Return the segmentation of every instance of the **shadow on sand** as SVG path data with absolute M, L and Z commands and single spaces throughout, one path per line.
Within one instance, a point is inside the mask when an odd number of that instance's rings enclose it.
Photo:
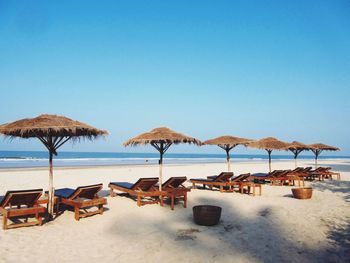
M 160 241 L 156 244 L 152 243 L 152 247 L 147 248 L 161 248 L 164 243 L 180 254 L 185 254 L 185 258 L 193 257 L 198 262 L 240 262 L 244 260 L 248 262 L 346 262 L 349 258 L 348 250 L 344 247 L 348 246 L 349 234 L 349 228 L 331 230 L 327 238 L 329 242 L 325 246 L 317 245 L 309 246 L 301 239 L 288 235 L 288 226 L 283 222 L 278 222 L 275 208 L 266 206 L 257 211 L 255 216 L 243 216 L 233 203 L 214 198 L 195 198 L 195 204 L 209 204 L 218 205 L 223 208 L 221 221 L 217 226 L 209 227 L 196 225 L 193 221 L 191 204 L 187 209 L 178 212 L 183 207 L 178 205 L 172 213 L 179 213 L 175 216 L 169 213 L 168 220 L 161 220 L 155 215 L 150 218 L 135 215 L 135 210 L 131 216 L 126 216 L 118 225 L 128 224 L 134 227 L 128 228 L 110 227 L 109 232 L 114 235 L 121 235 L 127 239 L 132 240 L 137 236 L 138 242 L 144 242 L 141 234 L 146 229 Z M 158 213 L 164 213 L 163 209 Z M 168 256 L 171 257 L 171 251 Z

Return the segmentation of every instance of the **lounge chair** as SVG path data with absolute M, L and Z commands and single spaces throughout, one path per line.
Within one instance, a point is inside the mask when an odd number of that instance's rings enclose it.
M 326 178 L 331 178 L 329 179 L 333 180 L 333 176 L 334 174 L 337 178 L 337 180 L 340 180 L 340 173 L 338 172 L 334 172 L 330 171 L 331 169 L 331 167 L 320 167 L 313 171 L 311 171 L 311 175 L 315 178 L 316 176 L 321 181 L 322 179 L 322 181 Z
M 233 189 L 236 187 L 234 186 L 238 186 L 239 191 L 242 195 L 243 194 L 245 189 L 247 188 L 247 189 L 246 193 L 249 194 L 251 193 L 251 189 L 253 189 L 253 191 L 252 193 L 254 197 L 256 194 L 256 188 L 260 189 L 259 190 L 259 194 L 261 197 L 262 187 L 260 183 L 254 183 L 254 182 L 251 177 L 250 173 L 245 173 L 247 174 L 242 174 L 232 179 L 229 184 L 231 184 Z
M 164 183 L 162 185 L 163 196 L 168 197 L 171 199 L 171 210 L 174 210 L 174 206 L 175 200 L 183 200 L 183 205 L 186 209 L 187 205 L 187 192 L 191 191 L 182 184 L 187 180 L 187 177 L 171 177 Z
M 111 197 L 115 196 L 114 190 L 126 193 L 137 198 L 137 205 L 140 206 L 147 204 L 161 203 L 159 204 L 163 207 L 163 201 L 162 192 L 160 192 L 156 185 L 158 182 L 158 178 L 140 178 L 137 182 L 133 184 L 128 182 L 113 182 L 109 183 L 108 187 L 110 188 L 110 195 Z
M 284 173 L 286 171 L 282 170 L 275 170 L 269 173 L 255 173 L 250 175 L 249 179 L 253 179 L 256 182 L 263 183 L 270 182 L 271 184 L 271 179 L 273 179 L 273 177 L 278 176 Z
M 68 188 L 64 188 L 55 190 L 55 194 L 59 199 L 59 204 L 63 204 L 74 208 L 75 218 L 77 221 L 81 218 L 97 214 L 103 214 L 104 209 L 103 207 L 107 202 L 106 198 L 100 197 L 98 196 L 98 192 L 103 189 L 103 184 L 94 184 L 96 185 L 81 186 L 75 189 Z M 97 206 L 98 210 L 92 211 L 87 211 L 85 209 Z M 85 212 L 81 213 L 80 212 L 81 209 L 85 210 Z
M 246 173 L 248 174 L 242 174 L 231 179 L 229 183 L 228 183 L 230 187 L 231 187 L 233 191 L 235 187 L 238 187 L 240 192 L 241 192 L 241 187 L 243 182 L 247 182 L 247 180 L 250 176 L 250 173 Z
M 3 197 L 0 197 L 0 212 L 3 216 L 3 229 L 7 229 L 25 226 L 42 225 L 42 215 L 45 211 L 45 207 L 43 207 L 37 204 L 38 200 L 42 194 L 43 189 L 35 189 L 31 190 L 8 191 Z M 7 223 L 8 219 L 12 220 L 20 217 L 26 217 L 25 222 L 14 223 L 8 225 Z M 34 216 L 36 220 L 29 223 L 27 219 L 31 216 Z
M 197 187 L 195 186 L 198 184 L 203 185 L 203 188 L 204 190 L 207 185 L 211 191 L 213 188 L 214 187 L 218 187 L 220 190 L 220 192 L 229 191 L 233 191 L 228 183 L 233 175 L 233 173 L 231 172 L 223 172 L 217 176 L 213 176 L 206 179 L 190 179 L 192 186 L 193 189 Z

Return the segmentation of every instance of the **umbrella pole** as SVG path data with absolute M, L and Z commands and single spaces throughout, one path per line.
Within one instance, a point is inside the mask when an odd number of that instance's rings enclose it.
M 271 152 L 273 151 L 269 150 L 266 150 L 268 151 L 269 161 L 269 170 L 270 174 L 272 170 L 271 167 Z
M 229 149 L 225 149 L 226 151 L 226 155 L 227 155 L 226 159 L 227 159 L 228 172 L 231 172 L 231 167 L 230 158 Z
M 162 175 L 163 162 L 164 146 L 162 142 L 160 145 L 160 152 L 159 169 L 159 191 L 162 191 L 163 176 Z
M 49 154 L 49 188 L 48 205 L 48 210 L 49 218 L 52 219 L 53 217 L 53 209 L 54 205 L 53 200 L 54 193 L 53 186 L 53 153 L 50 149 Z

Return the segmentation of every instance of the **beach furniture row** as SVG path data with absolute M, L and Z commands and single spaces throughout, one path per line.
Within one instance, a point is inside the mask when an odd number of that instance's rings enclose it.
M 331 171 L 331 167 L 320 167 L 314 170 L 309 167 L 304 168 L 299 167 L 293 170 L 276 170 L 269 173 L 242 174 L 235 177 L 232 172 L 223 172 L 218 175 L 210 176 L 206 178 L 190 179 L 193 190 L 201 185 L 204 190 L 207 186 L 210 190 L 219 189 L 220 192 L 233 192 L 236 190 L 241 193 L 256 195 L 256 190 L 261 195 L 263 184 L 292 186 L 298 184 L 298 186 L 304 186 L 304 180 L 317 180 L 322 181 L 328 178 L 332 180 L 334 175 L 340 181 L 340 173 Z M 110 196 L 114 197 L 116 192 L 124 193 L 136 200 L 138 206 L 157 203 L 164 207 L 164 199 L 169 199 L 171 209 L 174 210 L 175 201 L 181 201 L 184 207 L 187 208 L 187 193 L 192 190 L 183 185 L 188 179 L 184 176 L 181 177 L 171 177 L 159 187 L 158 182 L 158 178 L 140 178 L 136 183 L 122 182 L 111 182 L 108 184 Z M 48 204 L 48 196 L 47 192 L 43 193 L 43 189 L 30 189 L 32 190 L 8 191 L 4 196 L 0 196 L 0 212 L 3 216 L 3 229 L 7 229 L 24 226 L 41 225 L 46 209 L 43 205 Z M 81 186 L 75 189 L 67 188 L 57 189 L 54 196 L 55 212 L 57 216 L 62 206 L 74 209 L 74 216 L 77 221 L 81 218 L 98 214 L 103 214 L 107 199 L 98 195 L 103 188 L 103 184 L 94 184 L 96 185 Z M 34 220 L 28 221 L 28 217 L 34 217 Z M 19 218 L 25 218 L 24 221 L 16 220 Z M 13 221 L 9 225 L 8 221 Z M 97 208 L 91 211 L 93 207 Z

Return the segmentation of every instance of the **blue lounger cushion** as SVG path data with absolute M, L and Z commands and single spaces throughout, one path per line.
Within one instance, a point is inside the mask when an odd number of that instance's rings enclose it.
M 75 189 L 67 188 L 61 188 L 63 189 L 59 189 L 55 190 L 55 196 L 57 196 L 63 198 L 69 198 L 75 191 Z
M 265 177 L 269 174 L 265 173 L 256 173 L 251 175 L 261 177 Z
M 132 189 L 134 185 L 134 184 L 127 182 L 112 182 L 109 184 L 113 184 L 127 189 Z
M 199 178 L 195 179 L 190 179 L 190 181 L 196 181 L 211 182 L 216 182 L 214 180 Z

